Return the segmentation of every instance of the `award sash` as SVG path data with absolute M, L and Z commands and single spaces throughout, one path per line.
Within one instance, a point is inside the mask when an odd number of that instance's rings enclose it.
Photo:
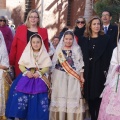
M 77 79 L 81 82 L 81 80 L 80 75 L 77 74 L 75 70 L 71 67 L 65 58 L 63 53 L 62 50 L 58 53 L 58 59 L 64 70 L 70 75 Z

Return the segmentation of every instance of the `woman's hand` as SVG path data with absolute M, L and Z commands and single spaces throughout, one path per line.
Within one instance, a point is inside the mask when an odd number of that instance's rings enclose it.
M 30 78 L 34 77 L 32 72 L 28 71 L 26 74 L 27 77 Z
M 0 69 L 7 70 L 8 68 L 7 67 L 0 64 Z
M 40 75 L 36 72 L 33 74 L 34 79 L 35 78 L 39 78 Z
M 83 88 L 85 80 L 83 76 L 83 72 L 81 72 L 80 76 L 81 78 L 80 82 L 81 84 L 82 89 Z
M 84 85 L 84 81 L 85 81 L 83 77 L 81 77 L 81 85 L 82 89 Z

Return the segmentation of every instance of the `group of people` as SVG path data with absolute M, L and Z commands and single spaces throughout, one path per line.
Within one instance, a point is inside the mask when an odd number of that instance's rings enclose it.
M 24 24 L 19 26 L 16 31 L 15 35 L 13 39 L 10 51 L 7 51 L 4 34 L 3 36 L 1 31 L 0 34 L 0 55 L 0 112 L 0 119 L 4 120 L 8 119 L 13 120 L 18 117 L 21 120 L 83 120 L 91 116 L 91 120 L 119 120 L 120 115 L 119 98 L 119 80 L 120 68 L 119 64 L 120 52 L 120 45 L 117 46 L 118 28 L 117 26 L 113 26 L 109 23 L 112 18 L 110 11 L 103 11 L 101 19 L 97 16 L 93 17 L 87 24 L 84 17 L 79 17 L 76 21 L 76 25 L 74 31 L 68 30 L 64 31 L 60 40 L 59 37 L 54 37 L 52 44 L 53 46 L 53 54 L 50 50 L 50 45 L 48 39 L 47 29 L 39 27 L 40 20 L 39 13 L 35 10 L 31 10 L 28 15 Z M 10 65 L 15 67 L 16 78 L 10 86 L 3 75 L 4 72 L 8 69 Z

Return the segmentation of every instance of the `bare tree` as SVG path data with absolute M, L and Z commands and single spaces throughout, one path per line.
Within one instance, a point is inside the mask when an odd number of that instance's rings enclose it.
M 91 17 L 93 14 L 93 0 L 86 0 L 85 7 L 84 16 L 86 19 L 87 22 Z

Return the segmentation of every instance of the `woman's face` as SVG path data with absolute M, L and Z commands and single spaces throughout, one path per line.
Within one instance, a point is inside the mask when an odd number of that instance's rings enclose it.
M 6 20 L 2 19 L 0 19 L 0 26 L 4 26 L 6 24 Z
M 78 18 L 77 23 L 76 23 L 78 28 L 80 28 L 84 27 L 85 23 L 84 19 L 82 18 Z
M 42 45 L 40 38 L 34 37 L 33 39 L 32 37 L 31 44 L 31 45 L 33 49 L 33 51 L 37 51 L 37 53 L 40 49 Z
M 99 19 L 94 19 L 91 24 L 91 28 L 90 26 L 92 33 L 98 33 L 100 30 L 100 23 Z
M 71 47 L 73 43 L 73 36 L 70 34 L 68 34 L 64 36 L 64 41 L 65 47 Z
M 37 26 L 37 24 L 39 21 L 39 20 L 38 16 L 36 12 L 34 12 L 30 14 L 29 18 L 29 22 L 31 26 Z

